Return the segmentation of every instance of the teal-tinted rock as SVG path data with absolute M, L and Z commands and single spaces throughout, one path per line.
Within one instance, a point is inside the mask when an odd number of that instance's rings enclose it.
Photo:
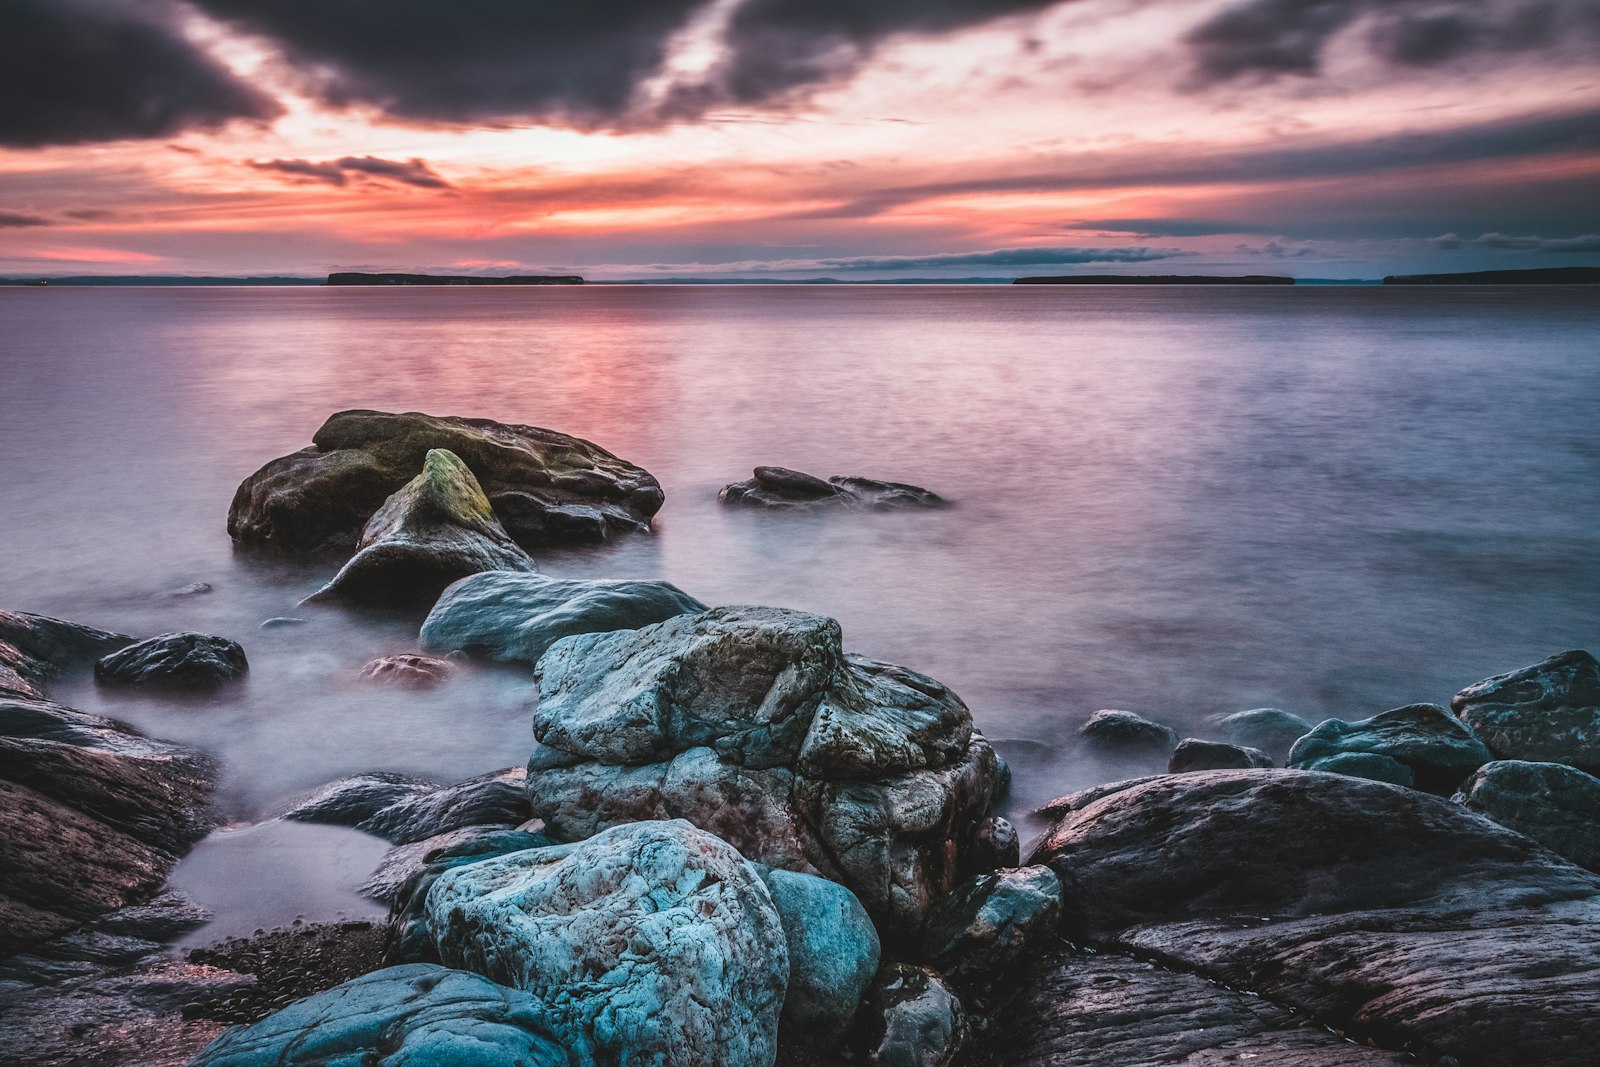
M 757 870 L 769 890 L 786 934 L 790 971 L 781 1021 L 784 1040 L 827 1047 L 844 1035 L 880 962 L 880 941 L 865 908 L 849 889 L 826 879 L 758 865 Z
M 1326 762 L 1331 756 L 1360 753 L 1387 757 L 1410 770 L 1416 789 L 1449 795 L 1470 773 L 1493 758 L 1487 748 L 1469 729 L 1438 705 L 1418 704 L 1397 708 L 1358 722 L 1328 719 L 1298 741 L 1290 752 L 1288 765 L 1291 769 L 1352 771 L 1331 766 Z M 1393 768 L 1385 768 L 1378 780 L 1395 781 Z M 1371 770 L 1380 765 L 1370 762 L 1359 765 Z M 1358 776 L 1378 777 L 1370 772 Z M 1341 767 L 1357 766 L 1346 761 Z
M 1465 781 L 1454 800 L 1504 826 L 1521 833 L 1571 861 L 1600 873 L 1600 778 L 1563 764 L 1510 760 L 1489 762 Z
M 1489 678 L 1460 691 L 1451 701 L 1455 713 L 1482 739 L 1497 758 L 1505 760 L 1542 761 L 1571 765 L 1592 773 L 1600 773 L 1600 660 L 1585 650 L 1569 650 L 1522 669 Z
M 1414 786 L 1414 776 L 1410 768 L 1389 756 L 1373 753 L 1356 752 L 1338 754 L 1307 762 L 1296 769 L 1340 774 L 1408 787 Z
M 542 1005 L 527 993 L 501 986 L 474 974 L 421 964 L 382 969 L 296 1002 L 255 1024 L 226 1031 L 193 1059 L 193 1067 L 535 1067 L 584 1067 L 592 1062 L 583 1049 L 553 1035 Z
M 953 980 L 960 981 L 995 974 L 1041 943 L 1054 939 L 1062 906 L 1062 886 L 1056 874 L 1045 865 L 982 874 L 967 881 L 948 896 L 930 919 L 924 941 L 925 958 Z
M 461 866 L 441 874 L 426 895 L 427 918 L 440 960 L 530 992 L 547 1006 L 555 1030 L 592 1049 L 603 1063 L 690 1067 L 716 1063 L 739 1067 L 770 1067 L 776 1058 L 778 1026 L 789 972 L 785 933 L 769 892 L 751 865 L 733 847 L 681 820 L 622 825 L 579 843 L 525 851 Z
M 1222 739 L 1232 744 L 1262 751 L 1273 761 L 1283 764 L 1295 742 L 1313 729 L 1313 724 L 1284 710 L 1275 708 L 1257 708 L 1220 716 L 1213 721 Z
M 496 661 L 535 664 L 553 642 L 572 635 L 636 629 L 682 615 L 704 611 L 707 607 L 666 581 L 557 579 L 538 574 L 500 571 L 471 575 L 446 588 L 421 628 L 421 642 L 424 649 L 441 652 L 460 650 Z
M 426 908 L 427 894 L 440 875 L 457 867 L 530 849 L 548 847 L 555 843 L 542 834 L 491 827 L 475 827 L 440 835 L 432 847 L 425 841 L 402 846 L 388 853 L 363 890 L 380 900 L 387 894 L 391 908 L 391 932 L 388 963 L 439 962 Z

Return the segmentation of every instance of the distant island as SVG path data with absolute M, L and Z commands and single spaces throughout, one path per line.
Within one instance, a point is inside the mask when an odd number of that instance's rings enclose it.
M 1476 272 L 1385 276 L 1383 285 L 1487 285 L 1600 284 L 1600 267 L 1558 267 L 1548 268 L 1482 271 Z
M 331 286 L 521 286 L 544 285 L 583 285 L 585 280 L 579 275 L 541 275 L 494 277 L 389 273 L 336 272 L 329 275 L 325 284 Z
M 1037 284 L 1046 285 L 1069 284 L 1107 285 L 1295 285 L 1297 280 L 1291 277 L 1254 275 L 1237 276 L 1139 275 L 1069 275 L 1065 276 L 1041 276 L 1017 278 L 1012 284 Z

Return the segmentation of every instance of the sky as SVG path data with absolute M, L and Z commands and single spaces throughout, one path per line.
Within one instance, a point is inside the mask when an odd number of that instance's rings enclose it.
M 1268 273 L 1310 278 L 1368 278 L 1394 273 L 1600 264 L 1600 0 L 478 0 L 0 0 L 0 275 L 318 275 L 337 270 L 581 274 L 591 279 L 738 278 L 991 278 L 1070 273 Z

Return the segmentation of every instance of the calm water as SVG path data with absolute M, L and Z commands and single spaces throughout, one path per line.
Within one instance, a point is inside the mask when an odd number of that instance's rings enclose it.
M 957 688 L 990 736 L 1063 742 L 1093 709 L 1125 707 L 1198 732 L 1207 715 L 1269 704 L 1317 718 L 1359 718 L 1409 701 L 1444 701 L 1463 684 L 1567 648 L 1600 644 L 1600 294 L 1580 289 L 1242 289 L 787 287 L 508 289 L 504 290 L 0 289 L 0 604 L 142 635 L 192 627 L 241 639 L 253 663 L 249 681 L 222 699 L 175 702 L 67 687 L 60 699 L 211 749 L 225 760 L 228 815 L 259 821 L 296 792 L 347 772 L 385 768 L 455 778 L 524 760 L 531 745 L 525 672 L 481 670 L 433 694 L 389 693 L 354 682 L 366 659 L 414 647 L 416 619 L 294 607 L 335 568 L 235 557 L 223 526 L 234 486 L 264 461 L 303 446 L 327 414 L 351 406 L 468 415 L 543 425 L 591 439 L 653 471 L 668 492 L 656 535 L 540 559 L 552 575 L 665 577 L 707 602 L 783 604 L 839 617 L 853 650 L 922 669 Z M 715 491 L 759 463 L 917 482 L 959 503 L 947 512 L 815 517 L 723 512 Z M 1018 807 L 1081 783 L 1093 770 L 1057 765 L 1020 776 Z M 304 627 L 261 632 L 261 620 L 291 613 L 313 620 Z M 195 581 L 216 587 L 208 596 L 165 595 Z M 232 864 L 216 841 L 194 861 Z

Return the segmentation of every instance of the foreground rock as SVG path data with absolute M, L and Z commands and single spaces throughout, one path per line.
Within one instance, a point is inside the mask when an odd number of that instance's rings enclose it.
M 363 666 L 359 677 L 364 681 L 405 690 L 422 690 L 435 688 L 456 675 L 458 668 L 447 659 L 411 654 L 397 654 L 372 660 Z
M 610 826 L 647 819 L 684 818 L 724 839 L 756 862 L 840 881 L 859 897 L 887 940 L 903 939 L 918 929 L 927 910 L 976 864 L 978 831 L 998 783 L 994 751 L 972 729 L 970 714 L 957 696 L 928 676 L 844 653 L 836 621 L 780 608 L 720 608 L 632 631 L 577 636 L 555 643 L 539 663 L 540 700 L 533 727 L 540 746 L 529 765 L 528 789 L 534 812 L 557 838 L 576 841 Z
M 707 607 L 666 581 L 555 579 L 540 574 L 493 572 L 473 575 L 451 585 L 437 601 L 421 628 L 422 647 L 440 652 L 462 651 L 496 661 L 535 664 L 553 642 L 572 635 L 641 628 L 680 615 L 704 611 Z
M 131 637 L 42 616 L 0 610 L 0 695 L 43 700 L 45 686 L 54 679 L 71 670 L 85 668 L 109 653 L 133 643 Z
M 524 789 L 526 774 L 523 768 L 508 768 L 445 786 L 402 775 L 379 773 L 357 775 L 328 784 L 283 813 L 283 819 L 349 826 L 401 846 L 467 827 L 509 827 L 521 824 L 532 814 Z
M 862 509 L 933 508 L 946 506 L 947 501 L 930 491 L 916 486 L 857 477 L 833 477 L 826 480 L 804 473 L 777 466 L 761 466 L 754 469 L 754 478 L 726 485 L 719 493 L 719 500 L 726 505 L 773 509 L 807 509 L 819 507 L 838 507 Z
M 421 473 L 389 497 L 363 528 L 356 553 L 329 583 L 306 599 L 310 601 L 342 599 L 373 603 L 403 604 L 432 602 L 446 586 L 467 575 L 488 571 L 534 571 L 535 563 L 505 532 L 472 472 L 452 452 L 437 449 L 427 452 Z
M 243 647 L 231 639 L 191 632 L 166 634 L 140 641 L 107 655 L 95 664 L 95 678 L 100 684 L 173 689 L 213 689 L 242 678 L 249 670 Z
M 1263 751 L 1274 763 L 1281 764 L 1285 762 L 1294 743 L 1302 736 L 1312 731 L 1313 724 L 1282 709 L 1270 708 L 1258 708 L 1224 715 L 1212 720 L 1224 740 L 1234 745 Z
M 542 1005 L 525 993 L 500 986 L 479 976 L 420 963 L 377 971 L 300 1001 L 254 1025 L 228 1031 L 205 1048 L 193 1061 L 195 1067 L 322 1067 L 333 1063 L 379 1067 L 486 1067 L 512 1063 L 528 1067 L 577 1067 L 586 1057 L 551 1034 Z
M 1460 804 L 1528 837 L 1577 864 L 1600 873 L 1600 778 L 1561 764 L 1506 760 L 1487 763 L 1466 780 L 1454 799 Z
M 860 901 L 846 887 L 818 877 L 757 865 L 758 873 L 767 887 L 784 930 L 790 965 L 779 1032 L 786 1042 L 824 1048 L 846 1036 L 867 987 L 878 970 L 881 954 L 879 937 Z
M 872 1067 L 950 1067 L 968 1040 L 970 1027 L 961 1002 L 934 970 L 896 962 L 885 967 L 871 987 L 863 1013 L 866 1021 L 867 1063 Z
M 931 916 L 924 937 L 924 958 L 964 988 L 996 975 L 1027 954 L 1035 953 L 1055 939 L 1062 903 L 1060 879 L 1046 866 L 1034 866 L 975 876 L 952 893 Z
M 1584 650 L 1571 650 L 1551 657 L 1535 665 L 1484 680 L 1459 692 L 1452 700 L 1452 709 L 1486 744 L 1498 759 L 1565 763 L 1592 773 L 1600 773 L 1600 661 Z
M 1063 880 L 1068 938 L 1171 963 L 1235 989 L 1247 989 L 1381 1047 L 1413 1052 L 1427 1062 L 1451 1055 L 1464 1065 L 1575 1067 L 1590 1062 L 1600 1035 L 1600 877 L 1564 861 L 1529 840 L 1426 793 L 1335 775 L 1259 770 L 1166 776 L 1108 791 L 1084 806 L 1058 805 L 1064 813 L 1031 859 L 1051 866 Z
M 432 935 L 427 908 L 427 894 L 441 874 L 460 866 L 531 849 L 544 848 L 557 844 L 542 833 L 487 827 L 470 827 L 392 849 L 363 887 L 363 894 L 391 903 L 390 936 L 386 957 L 388 963 L 439 962 L 439 954 Z
M 458 867 L 441 875 L 426 897 L 429 921 L 441 960 L 532 993 L 547 1006 L 553 1027 L 570 1046 L 582 1038 L 603 1062 L 676 1065 L 773 1063 L 789 965 L 783 929 L 769 894 L 754 870 L 734 848 L 680 820 L 620 826 L 581 843 L 520 852 Z
M 1417 704 L 1394 709 L 1357 722 L 1328 719 L 1295 743 L 1289 757 L 1289 767 L 1348 774 L 1401 784 L 1414 784 L 1416 788 L 1449 796 L 1467 776 L 1492 758 L 1487 748 L 1468 729 L 1437 704 Z M 1354 760 L 1350 757 L 1370 757 L 1364 760 Z M 1405 769 L 1397 772 L 1394 763 Z
M 315 434 L 312 446 L 269 463 L 241 483 L 230 508 L 228 531 L 236 541 L 300 554 L 353 547 L 364 525 L 386 500 L 416 475 L 430 449 L 449 449 L 471 469 L 508 534 L 527 550 L 557 544 L 598 542 L 621 532 L 646 529 L 664 499 L 658 482 L 645 471 L 584 440 L 541 428 L 475 419 L 355 410 L 333 414 Z

